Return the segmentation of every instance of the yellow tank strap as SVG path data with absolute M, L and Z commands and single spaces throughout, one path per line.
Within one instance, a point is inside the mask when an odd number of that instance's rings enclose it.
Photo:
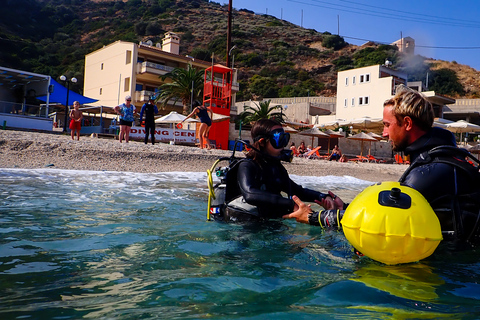
M 215 196 L 213 184 L 212 172 L 214 171 L 215 167 L 221 160 L 222 159 L 219 159 L 215 161 L 215 162 L 209 171 L 207 168 L 207 182 L 209 191 L 207 209 L 207 221 L 210 221 L 211 219 L 210 215 L 211 203 L 212 197 L 213 199 L 217 198 Z

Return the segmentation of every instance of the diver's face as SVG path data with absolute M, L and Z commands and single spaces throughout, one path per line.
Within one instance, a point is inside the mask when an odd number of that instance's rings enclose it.
M 384 127 L 382 135 L 390 141 L 392 146 L 392 150 L 397 152 L 404 151 L 408 144 L 408 132 L 403 124 L 399 124 L 393 112 L 393 106 L 385 106 L 383 112 L 383 119 Z
M 281 153 L 283 149 L 283 147 L 279 149 L 277 149 L 273 146 L 271 141 L 269 140 L 271 139 L 266 139 L 266 143 L 265 148 L 266 153 L 270 155 L 271 156 L 276 157 L 280 156 Z M 279 129 L 283 130 L 282 126 L 278 125 L 276 126 L 274 126 L 271 130 L 272 132 L 278 129 Z

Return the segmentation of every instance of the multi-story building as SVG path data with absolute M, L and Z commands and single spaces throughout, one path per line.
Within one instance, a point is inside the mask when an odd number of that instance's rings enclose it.
M 421 82 L 417 82 L 407 83 L 407 75 L 403 73 L 386 66 L 378 65 L 365 67 L 338 72 L 337 84 L 336 119 L 350 120 L 365 117 L 378 118 L 382 118 L 383 114 L 383 102 L 395 95 L 395 90 L 398 85 L 403 84 L 413 88 L 423 93 L 434 106 L 435 117 L 442 117 L 442 113 L 443 107 L 447 104 L 453 104 L 455 100 L 435 94 L 435 91 L 426 91 Z
M 172 32 L 167 32 L 161 44 L 154 44 L 150 41 L 138 44 L 129 42 L 117 41 L 85 56 L 85 70 L 84 95 L 100 100 L 96 104 L 107 106 L 115 106 L 123 103 L 125 96 L 130 95 L 133 103 L 138 109 L 152 96 L 156 94 L 159 86 L 168 80 L 163 81 L 160 77 L 177 68 L 187 68 L 188 64 L 198 69 L 205 69 L 211 66 L 211 63 L 188 56 L 179 55 L 180 38 Z M 182 109 L 181 100 L 173 106 L 173 101 L 166 108 L 167 112 L 174 110 L 180 113 Z M 233 89 L 238 91 L 238 86 L 234 84 Z
M 390 44 L 396 46 L 397 46 L 398 50 L 403 53 L 411 55 L 415 55 L 415 41 L 413 38 L 409 37 L 404 37 Z

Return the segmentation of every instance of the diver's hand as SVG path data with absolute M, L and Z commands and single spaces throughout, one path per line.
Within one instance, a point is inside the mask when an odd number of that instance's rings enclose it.
M 341 199 L 332 192 L 328 190 L 328 196 L 321 200 L 315 200 L 315 202 L 323 207 L 328 210 L 337 209 L 343 209 L 344 203 Z
M 305 223 L 307 224 L 309 223 L 308 219 L 308 215 L 313 212 L 312 211 L 309 204 L 308 205 L 301 201 L 298 197 L 294 195 L 292 198 L 295 203 L 294 208 L 294 212 L 291 213 L 283 216 L 282 218 L 286 219 L 290 219 L 295 218 L 297 222 Z

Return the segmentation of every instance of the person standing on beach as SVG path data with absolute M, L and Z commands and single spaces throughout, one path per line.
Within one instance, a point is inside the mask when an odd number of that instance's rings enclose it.
M 121 143 L 124 138 L 127 144 L 129 141 L 129 136 L 133 121 L 134 121 L 134 114 L 136 114 L 136 109 L 134 105 L 131 105 L 131 96 L 125 96 L 125 103 L 114 108 L 115 112 L 120 115 L 120 125 L 119 142 Z
M 74 109 L 70 111 L 69 117 L 72 118 L 70 122 L 69 127 L 71 131 L 71 136 L 72 140 L 74 140 L 75 132 L 76 130 L 77 140 L 79 140 L 80 136 L 81 126 L 81 122 L 83 118 L 83 113 L 79 110 L 80 104 L 78 101 L 74 101 L 73 106 L 74 104 Z
M 203 149 L 205 147 L 210 150 L 211 148 L 210 142 L 208 138 L 210 128 L 212 124 L 213 112 L 210 108 L 201 105 L 199 101 L 194 101 L 193 106 L 193 110 L 182 122 L 182 123 L 189 118 L 195 115 L 200 119 L 201 123 L 199 130 L 199 137 L 200 149 Z
M 433 127 L 434 113 L 431 103 L 420 93 L 402 85 L 397 90 L 395 96 L 384 103 L 383 118 L 384 127 L 383 136 L 391 142 L 393 151 L 400 152 L 410 155 L 411 163 L 399 181 L 403 184 L 419 191 L 430 204 L 439 219 L 444 239 L 476 242 L 480 242 L 480 176 L 478 164 L 473 165 L 466 161 L 466 157 L 475 164 L 475 158 L 465 150 L 457 148 L 454 135 L 450 132 L 441 128 Z M 338 228 L 346 206 L 341 199 L 330 193 L 335 200 L 336 210 L 326 210 L 319 212 L 314 212 L 297 197 L 292 197 L 296 204 L 296 209 L 293 213 L 285 215 L 284 218 L 294 218 L 299 222 L 307 223 L 324 227 L 327 221 L 329 226 Z
M 143 118 L 143 114 L 145 113 L 145 139 L 144 141 L 146 145 L 148 143 L 148 139 L 149 133 L 151 136 L 151 142 L 153 146 L 155 143 L 155 117 L 154 119 L 155 114 L 158 114 L 158 109 L 155 103 L 155 101 L 153 97 L 151 97 L 148 102 L 143 105 L 140 112 L 140 122 L 141 122 Z

